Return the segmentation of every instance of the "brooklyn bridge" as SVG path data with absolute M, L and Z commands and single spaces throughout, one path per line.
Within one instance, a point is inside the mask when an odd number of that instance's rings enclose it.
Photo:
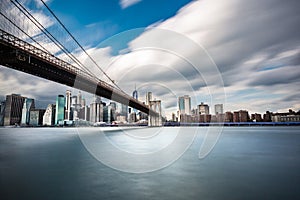
M 85 49 L 47 5 L 44 1 L 41 0 L 43 8 L 55 22 L 55 29 L 47 30 L 47 25 L 43 24 L 39 19 L 17 0 L 13 1 L 5 0 L 1 2 L 0 17 L 1 21 L 0 30 L 0 65 L 52 81 L 109 99 L 134 108 L 149 115 L 149 126 L 157 126 L 156 119 L 160 117 L 160 113 L 156 112 L 155 107 L 148 106 L 127 94 L 114 82 L 88 53 Z M 80 49 L 88 58 L 93 66 L 88 66 L 73 53 L 75 49 Z M 102 80 L 93 73 L 89 68 L 96 67 L 101 71 L 108 81 Z M 49 44 L 56 48 L 48 48 Z M 49 49 L 55 49 L 55 52 L 51 50 Z

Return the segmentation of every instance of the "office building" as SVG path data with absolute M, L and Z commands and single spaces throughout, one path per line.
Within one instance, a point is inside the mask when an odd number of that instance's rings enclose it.
M 22 110 L 24 103 L 26 97 L 22 97 L 21 95 L 17 94 L 13 94 L 12 95 L 8 95 L 7 94 L 5 103 L 4 122 L 4 126 L 19 124 L 21 123 L 22 111 Z
M 34 126 L 41 126 L 43 123 L 43 116 L 46 110 L 44 109 L 34 109 L 30 111 L 30 116 L 29 125 Z
M 199 114 L 204 114 L 208 115 L 209 113 L 209 106 L 208 105 L 203 103 L 202 101 L 201 104 L 198 105 L 198 110 Z
M 90 121 L 94 123 L 98 122 L 102 122 L 103 120 L 103 104 L 101 102 L 101 98 L 97 96 L 94 96 L 94 100 L 93 101 L 90 105 Z
M 215 115 L 222 114 L 223 114 L 223 104 L 216 104 L 215 107 Z
M 30 120 L 30 111 L 35 108 L 35 104 L 34 99 L 29 98 L 25 98 L 22 110 L 21 126 L 22 125 L 28 125 Z
M 64 95 L 58 95 L 56 99 L 56 104 L 55 121 L 55 125 L 62 125 L 64 124 L 64 120 L 65 106 L 65 100 Z
M 297 113 L 293 111 L 290 108 L 289 112 L 283 113 L 272 113 L 271 117 L 273 122 L 300 122 L 300 112 L 298 111 Z
M 251 120 L 255 122 L 259 122 L 263 121 L 261 115 L 262 114 L 254 113 L 256 114 L 251 114 Z
M 248 111 L 244 110 L 240 110 L 239 113 L 239 118 L 240 122 L 248 122 L 249 120 L 249 116 Z
M 3 102 L 0 102 L 0 126 L 3 126 L 4 124 L 5 109 L 5 101 L 1 101 Z
M 231 112 L 226 112 L 225 115 L 225 122 L 233 122 L 233 113 Z
M 182 114 L 190 115 L 191 113 L 191 98 L 187 95 L 185 95 L 178 98 L 179 113 Z
M 66 92 L 65 105 L 65 109 L 66 107 L 65 112 L 65 119 L 69 121 L 70 120 L 72 120 L 71 113 L 71 91 L 67 90 Z
M 109 124 L 110 124 L 116 119 L 113 119 L 112 114 L 112 106 L 110 105 L 106 105 L 108 106 L 104 106 L 103 109 L 103 121 Z
M 43 120 L 42 124 L 47 126 L 51 126 L 55 125 L 55 109 L 56 105 L 54 104 L 49 104 L 47 107 L 45 112 L 43 116 Z
M 249 116 L 248 111 L 244 110 L 239 110 L 241 111 L 235 111 L 233 114 L 233 122 L 248 122 L 250 120 Z
M 77 105 L 78 103 L 81 108 L 83 106 L 82 97 L 81 91 L 79 91 L 77 97 Z
M 234 112 L 233 113 L 233 122 L 236 122 L 234 123 L 239 122 L 240 122 L 239 113 L 240 112 L 236 111 Z
M 212 116 L 209 114 L 203 114 L 199 115 L 199 122 L 202 123 L 210 123 L 211 121 Z
M 138 93 L 136 89 L 136 85 L 135 88 L 135 90 L 134 90 L 132 95 L 134 99 L 138 100 Z

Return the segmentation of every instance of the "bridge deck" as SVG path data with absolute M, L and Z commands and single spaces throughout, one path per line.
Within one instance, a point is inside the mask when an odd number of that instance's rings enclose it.
M 118 102 L 137 109 L 153 116 L 157 116 L 158 114 L 150 109 L 144 104 L 109 84 L 103 81 L 98 81 L 86 72 L 32 45 L 0 29 L 0 64 L 7 67 L 49 80 L 72 87 Z

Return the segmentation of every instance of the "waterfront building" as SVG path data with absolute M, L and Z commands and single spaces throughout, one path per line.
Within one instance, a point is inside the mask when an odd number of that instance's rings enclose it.
M 216 116 L 216 121 L 219 122 L 225 122 L 225 114 L 221 113 L 218 114 L 214 116 Z
M 184 114 L 180 114 L 180 122 L 183 123 L 191 123 L 192 121 L 192 116 L 190 115 Z
M 77 103 L 80 108 L 84 105 L 81 104 L 83 104 L 82 100 L 82 96 L 81 91 L 79 91 L 77 97 Z
M 108 106 L 104 106 L 103 109 L 103 121 L 109 124 L 110 124 L 116 119 L 113 119 L 112 114 L 112 106 L 110 105 L 106 105 Z
M 43 116 L 46 110 L 44 109 L 34 109 L 30 111 L 30 116 L 29 125 L 34 126 L 41 126 L 43 123 Z
M 0 103 L 0 126 L 3 126 L 4 124 L 5 109 L 5 103 L 7 102 L 3 101 L 1 102 Z
M 251 114 L 251 120 L 255 122 L 262 122 L 262 119 L 261 114 L 255 113 L 256 114 Z
M 22 125 L 28 125 L 30 120 L 30 111 L 35 108 L 35 104 L 34 99 L 30 98 L 25 98 L 22 110 L 21 126 Z
M 212 118 L 213 117 L 209 114 L 203 114 L 199 115 L 199 122 L 202 123 L 210 123 Z
M 270 112 L 269 111 L 265 111 L 267 112 L 263 115 L 263 121 L 266 122 L 271 122 L 272 120 L 272 116 Z
M 223 121 L 228 122 L 233 122 L 233 113 L 228 111 L 228 112 L 225 113 L 225 120 Z
M 201 104 L 198 105 L 198 110 L 199 114 L 204 114 L 208 115 L 209 113 L 209 106 L 208 105 L 203 103 L 202 101 Z
M 239 116 L 239 112 L 237 111 L 236 110 L 233 114 L 233 122 L 234 122 L 237 123 L 235 122 L 240 122 Z
M 239 110 L 241 111 L 235 111 L 233 114 L 233 122 L 249 122 L 250 118 L 249 117 L 248 111 L 244 110 Z
M 55 125 L 63 125 L 64 123 L 64 121 L 65 117 L 64 119 L 65 107 L 65 100 L 64 95 L 58 95 L 56 99 L 56 104 L 55 121 Z
M 16 124 L 20 124 L 22 115 L 22 110 L 24 103 L 26 97 L 22 97 L 21 95 L 17 94 L 6 95 L 5 107 L 4 118 L 4 126 L 14 125 Z
M 300 112 L 297 112 L 297 113 L 291 110 L 288 111 L 290 112 L 284 113 L 274 113 L 273 112 L 272 117 L 271 116 L 273 122 L 300 122 Z
M 215 115 L 222 114 L 223 114 L 223 104 L 216 104 L 215 107 Z
M 97 96 L 94 96 L 94 100 L 93 101 L 90 105 L 90 121 L 94 123 L 99 122 L 103 122 L 103 112 L 104 112 L 103 108 L 103 104 L 101 102 L 101 98 Z
M 67 90 L 66 92 L 65 105 L 65 109 L 66 107 L 65 112 L 65 120 L 72 120 L 71 113 L 71 91 Z
M 191 113 L 191 97 L 190 99 L 189 95 L 185 95 L 178 98 L 178 104 L 180 116 L 182 114 L 190 115 Z
M 43 116 L 43 120 L 42 125 L 52 126 L 55 125 L 55 109 L 56 105 L 54 104 L 49 104 L 47 107 L 47 108 Z
M 239 121 L 242 122 L 248 122 L 249 120 L 249 116 L 248 111 L 244 110 L 240 110 L 239 113 Z

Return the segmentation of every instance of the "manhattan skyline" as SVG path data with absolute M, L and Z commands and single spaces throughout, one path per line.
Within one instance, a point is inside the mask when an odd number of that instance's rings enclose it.
M 88 51 L 100 64 L 105 60 L 119 59 L 123 64 L 104 69 L 120 86 L 126 93 L 131 94 L 136 83 L 139 92 L 143 98 L 146 91 L 152 91 L 157 98 L 162 100 L 162 104 L 168 116 L 177 109 L 177 97 L 190 93 L 193 107 L 200 102 L 210 102 L 210 94 L 215 93 L 217 98 L 221 90 L 225 90 L 226 96 L 225 110 L 232 110 L 245 109 L 252 113 L 263 113 L 267 110 L 275 112 L 287 111 L 289 109 L 300 110 L 299 93 L 300 73 L 299 69 L 300 47 L 298 32 L 300 25 L 300 17 L 297 2 L 292 1 L 288 3 L 270 0 L 245 2 L 231 1 L 177 1 L 171 4 L 165 1 L 136 1 L 101 1 L 96 5 L 87 2 L 81 9 L 82 14 L 74 12 L 79 5 L 77 1 L 70 5 L 70 9 L 65 9 L 64 2 L 52 1 L 47 1 L 47 3 Z M 167 39 L 162 34 L 160 38 L 155 38 L 151 31 L 150 27 L 173 31 L 191 40 L 204 49 L 213 60 L 218 68 L 223 81 L 223 85 L 214 83 L 214 75 L 209 75 L 203 80 L 193 76 L 192 71 L 181 62 L 175 59 L 162 60 L 160 56 L 152 52 L 135 53 L 134 49 L 144 42 L 156 40 L 163 41 Z M 1 94 L 19 93 L 47 104 L 59 93 L 64 94 L 65 90 L 70 89 L 77 93 L 77 90 L 0 66 Z M 40 10 L 39 3 L 26 1 L 24 5 L 31 9 L 44 22 L 48 21 L 49 29 L 52 25 L 51 19 Z M 110 38 L 121 32 L 141 27 L 123 41 L 115 45 Z M 158 63 L 170 67 L 152 72 L 153 65 L 147 65 L 140 58 L 150 58 L 154 64 Z M 185 79 L 178 79 L 170 69 L 177 70 Z M 146 68 L 148 77 L 145 83 L 143 72 Z M 174 41 L 174 48 L 181 45 L 179 40 L 178 44 Z M 190 89 L 185 86 L 186 82 L 191 84 Z M 127 71 L 125 79 L 121 74 Z M 207 84 L 212 89 L 208 93 Z M 137 12 L 142 16 L 136 19 Z M 193 56 L 193 49 L 188 54 Z M 142 65 L 140 69 L 133 68 Z M 109 7 L 109 12 L 104 11 Z

